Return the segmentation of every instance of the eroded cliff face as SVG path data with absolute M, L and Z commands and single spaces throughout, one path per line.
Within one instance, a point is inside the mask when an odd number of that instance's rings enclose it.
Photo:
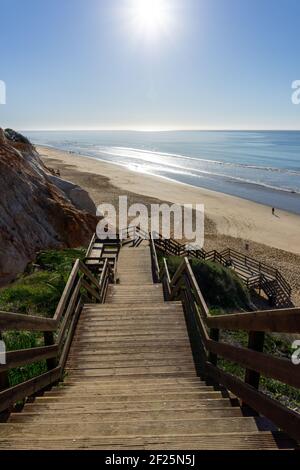
M 24 270 L 29 261 L 33 260 L 37 251 L 48 248 L 69 247 L 77 247 L 87 245 L 92 234 L 95 230 L 97 222 L 96 209 L 86 192 L 77 186 L 53 176 L 43 163 L 34 147 L 27 139 L 11 130 L 4 131 L 0 128 L 0 285 L 7 283 L 15 278 L 17 274 Z

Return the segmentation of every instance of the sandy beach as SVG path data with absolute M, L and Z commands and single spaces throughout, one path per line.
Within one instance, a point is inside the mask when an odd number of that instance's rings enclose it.
M 279 210 L 273 215 L 270 207 L 243 199 L 217 192 L 182 184 L 157 177 L 128 170 L 120 166 L 104 162 L 91 158 L 46 147 L 39 146 L 37 149 L 48 167 L 59 169 L 63 178 L 68 179 L 80 185 L 89 192 L 96 205 L 105 202 L 116 203 L 119 195 L 128 195 L 129 203 L 138 202 L 148 203 L 162 201 L 180 204 L 188 203 L 193 204 L 204 204 L 206 217 L 205 236 L 205 248 L 211 248 L 221 249 L 229 246 L 244 252 L 246 242 L 250 243 L 248 254 L 279 268 L 295 288 L 294 297 L 300 304 L 300 276 L 299 272 L 300 258 L 300 216 Z

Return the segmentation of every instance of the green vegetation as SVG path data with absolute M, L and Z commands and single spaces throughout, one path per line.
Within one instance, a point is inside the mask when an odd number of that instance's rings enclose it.
M 220 312 L 220 308 L 224 310 L 242 310 L 249 309 L 250 304 L 251 304 L 249 292 L 240 279 L 231 269 L 224 267 L 220 264 L 209 261 L 204 261 L 196 259 L 191 259 L 190 263 L 194 273 L 195 277 L 209 307 Z M 168 267 L 172 277 L 183 260 L 181 257 L 171 256 L 173 257 L 168 257 Z
M 300 391 L 290 386 L 270 378 L 265 377 L 261 377 L 260 388 L 273 397 L 279 400 L 285 404 L 293 408 L 300 408 Z M 286 340 L 283 335 L 275 334 L 265 334 L 264 353 L 279 357 L 284 357 L 290 359 L 293 351 L 291 347 L 291 343 Z M 234 332 L 225 330 L 221 334 L 221 340 L 227 343 L 239 346 L 247 347 L 248 341 L 248 334 L 245 332 Z M 220 358 L 217 364 L 225 371 L 243 379 L 246 371 L 239 365 Z
M 25 332 L 8 332 L 3 334 L 3 338 L 5 342 L 7 350 L 8 351 L 38 347 L 43 345 L 43 339 L 40 333 L 29 332 Z M 41 361 L 39 362 L 9 370 L 8 377 L 10 386 L 13 386 L 24 381 L 28 380 L 33 377 L 43 373 L 47 371 L 46 366 L 46 361 Z
M 24 314 L 37 315 L 52 317 L 55 311 L 58 302 L 61 296 L 74 262 L 78 258 L 82 259 L 86 251 L 79 249 L 64 249 L 66 250 L 56 251 L 52 250 L 39 253 L 34 264 L 29 265 L 26 271 L 17 281 L 0 291 L 0 310 L 20 313 Z
M 85 255 L 85 250 L 81 249 L 67 249 L 63 250 L 51 250 L 38 253 L 35 263 L 29 265 L 24 274 L 20 276 L 18 280 L 0 291 L 0 310 L 32 315 L 39 315 L 49 317 L 53 316 L 71 270 L 74 262 L 78 258 L 83 259 Z M 12 331 L 3 333 L 3 337 L 8 351 L 37 347 L 43 345 L 43 336 L 41 333 Z M 17 368 L 9 371 L 9 382 L 11 386 L 29 379 L 46 371 L 46 360 L 26 366 Z

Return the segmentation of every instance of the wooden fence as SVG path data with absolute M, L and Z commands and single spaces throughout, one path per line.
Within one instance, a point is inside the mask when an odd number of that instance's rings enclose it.
M 300 389 L 300 366 L 294 365 L 290 359 L 275 357 L 263 352 L 265 333 L 270 332 L 295 334 L 300 332 L 300 308 L 294 308 L 243 313 L 215 316 L 211 316 L 201 291 L 198 285 L 187 257 L 185 257 L 171 280 L 166 259 L 163 260 L 163 265 L 160 271 L 160 278 L 163 284 L 166 300 L 182 300 L 185 312 L 196 364 L 197 364 L 199 374 L 219 385 L 223 385 L 242 401 L 258 413 L 266 417 L 295 439 L 300 440 L 300 415 L 286 407 L 263 392 L 259 390 L 260 375 L 279 381 L 296 388 Z M 220 341 L 220 330 L 227 330 L 248 332 L 248 348 L 237 346 Z M 237 364 L 246 370 L 244 381 L 226 372 L 218 366 L 218 357 Z
M 55 313 L 52 319 L 36 316 L 4 312 L 0 312 L 0 332 L 11 331 L 34 331 L 43 333 L 44 341 L 44 346 L 21 350 L 6 352 L 6 364 L 0 365 L 0 413 L 10 409 L 16 402 L 31 396 L 54 384 L 62 378 L 69 351 L 74 334 L 77 321 L 82 309 L 83 301 L 83 296 L 88 296 L 89 302 L 94 301 L 102 304 L 105 299 L 109 283 L 113 281 L 114 274 L 107 259 L 104 263 L 100 279 L 96 279 L 87 267 L 78 259 L 74 265 Z M 8 377 L 9 370 L 41 361 L 47 360 L 47 372 L 17 385 L 10 387 Z

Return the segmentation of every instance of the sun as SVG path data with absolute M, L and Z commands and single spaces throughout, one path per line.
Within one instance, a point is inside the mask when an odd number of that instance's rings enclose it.
M 170 9 L 168 0 L 131 0 L 130 13 L 133 25 L 136 31 L 149 38 L 155 38 L 162 33 L 167 31 L 170 24 Z

